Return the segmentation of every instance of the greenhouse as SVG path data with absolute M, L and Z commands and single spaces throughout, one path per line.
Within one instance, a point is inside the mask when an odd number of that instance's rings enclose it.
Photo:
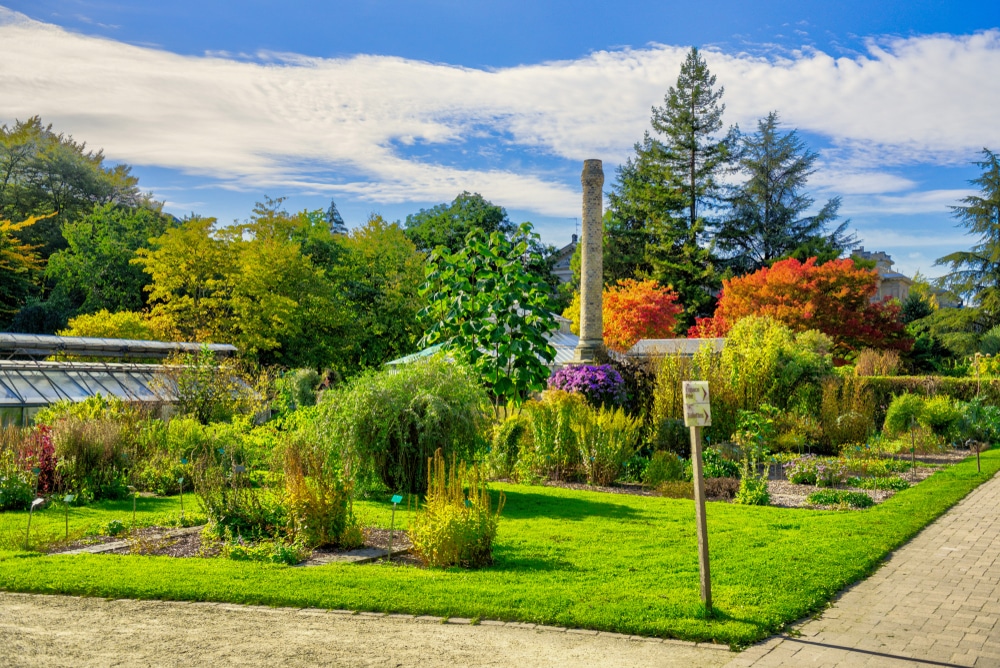
M 223 344 L 206 344 L 79 337 L 0 333 L 0 424 L 28 424 L 41 408 L 61 400 L 82 401 L 97 395 L 114 396 L 128 401 L 168 404 L 174 400 L 175 388 L 170 378 L 156 362 L 177 354 L 196 353 L 205 348 L 219 358 L 235 354 L 235 347 Z

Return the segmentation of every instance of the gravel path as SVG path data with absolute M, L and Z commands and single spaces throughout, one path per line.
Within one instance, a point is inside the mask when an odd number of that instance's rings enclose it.
M 494 625 L 443 624 L 438 620 L 420 618 L 232 605 L 120 600 L 0 593 L 0 664 L 6 667 L 173 666 L 411 666 L 450 668 L 457 666 L 566 666 L 622 667 L 629 666 L 698 667 L 714 668 L 726 664 L 734 655 L 722 647 L 631 639 L 614 635 Z

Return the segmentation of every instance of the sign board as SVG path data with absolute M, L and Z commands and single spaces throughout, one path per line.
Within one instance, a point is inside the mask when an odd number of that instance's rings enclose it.
M 709 383 L 705 381 L 685 381 L 682 386 L 684 398 L 683 402 L 684 406 L 685 426 L 690 427 L 705 427 L 711 425 L 711 416 L 709 390 Z
M 397 504 L 401 502 L 403 499 L 402 495 L 393 495 L 391 499 L 392 504 Z
M 240 474 L 245 473 L 246 470 L 245 465 L 234 464 L 233 467 L 233 472 L 236 474 Z

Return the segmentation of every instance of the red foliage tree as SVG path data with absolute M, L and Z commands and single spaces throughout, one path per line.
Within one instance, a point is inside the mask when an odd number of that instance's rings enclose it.
M 704 337 L 707 331 L 716 336 L 722 335 L 739 319 L 752 315 L 769 316 L 784 323 L 797 332 L 815 328 L 831 337 L 839 354 L 843 355 L 866 347 L 908 349 L 913 342 L 905 336 L 898 303 L 887 301 L 872 303 L 871 299 L 877 293 L 878 277 L 874 270 L 859 267 L 850 259 L 833 260 L 818 266 L 814 257 L 804 262 L 789 258 L 748 275 L 724 281 L 716 312 L 712 319 L 701 319 L 687 333 L 693 337 Z
M 603 292 L 604 341 L 608 348 L 624 353 L 642 338 L 661 338 L 672 336 L 676 325 L 676 318 L 684 309 L 677 301 L 678 295 L 670 288 L 662 286 L 655 280 L 638 281 L 634 279 L 623 279 Z

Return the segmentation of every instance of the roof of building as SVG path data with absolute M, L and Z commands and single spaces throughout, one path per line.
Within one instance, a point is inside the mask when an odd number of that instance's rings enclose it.
M 0 408 L 45 406 L 63 400 L 82 401 L 97 395 L 117 397 L 128 401 L 151 402 L 170 402 L 176 398 L 176 387 L 168 375 L 160 373 L 163 369 L 162 365 L 134 364 L 104 364 L 69 362 L 49 362 L 26 360 L 0 360 Z
M 189 342 L 172 342 L 86 337 L 76 337 L 15 333 L 0 333 L 0 356 L 46 357 L 61 354 L 70 354 L 84 357 L 155 358 L 163 359 L 177 353 L 196 353 L 204 348 L 218 356 L 227 356 L 235 354 L 237 350 L 234 346 L 227 344 L 205 344 Z
M 676 338 L 672 339 L 643 339 L 639 341 L 628 351 L 627 356 L 650 357 L 672 355 L 693 356 L 705 346 L 710 346 L 714 352 L 721 352 L 725 344 L 726 338 L 709 338 L 705 339 L 689 338 Z

